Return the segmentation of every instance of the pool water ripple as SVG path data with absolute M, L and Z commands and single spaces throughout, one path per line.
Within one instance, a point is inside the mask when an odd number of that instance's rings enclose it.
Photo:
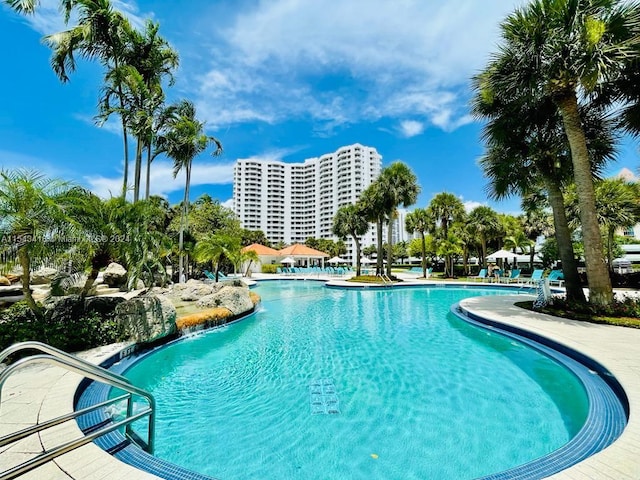
M 309 282 L 259 286 L 257 290 L 264 300 L 264 308 L 252 318 L 187 342 L 176 342 L 132 367 L 126 374 L 137 384 L 153 391 L 158 401 L 157 456 L 223 480 L 259 478 L 272 479 L 470 479 L 511 468 L 563 446 L 580 428 L 586 416 L 587 400 L 580 381 L 553 360 L 512 340 L 476 328 L 449 314 L 449 307 L 462 298 L 496 293 L 480 289 L 404 289 L 396 292 L 327 290 Z M 329 377 L 334 383 L 341 413 L 312 415 L 309 398 L 310 381 Z

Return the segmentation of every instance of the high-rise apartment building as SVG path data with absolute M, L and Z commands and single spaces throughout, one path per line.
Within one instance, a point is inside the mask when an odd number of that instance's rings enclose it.
M 335 239 L 332 233 L 333 218 L 339 207 L 356 202 L 362 191 L 376 179 L 380 172 L 382 158 L 374 148 L 356 144 L 339 148 L 336 152 L 305 160 L 301 163 L 287 163 L 279 161 L 238 160 L 234 167 L 233 209 L 238 216 L 243 227 L 252 230 L 262 230 L 271 242 L 302 243 L 309 237 Z M 375 232 L 373 228 L 362 240 L 363 245 L 375 244 Z

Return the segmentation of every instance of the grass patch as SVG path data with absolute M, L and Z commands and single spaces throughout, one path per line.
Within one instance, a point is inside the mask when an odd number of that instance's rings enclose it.
M 628 299 L 622 302 L 617 301 L 604 311 L 600 311 L 592 305 L 588 304 L 570 304 L 563 299 L 559 299 L 541 309 L 533 309 L 533 301 L 516 302 L 516 306 L 529 310 L 563 318 L 599 324 L 603 324 L 628 327 L 633 328 L 640 328 L 640 311 L 636 310 L 640 305 L 637 300 Z
M 384 280 L 380 277 L 372 275 L 362 275 L 358 276 L 355 276 L 348 279 L 346 281 L 359 283 L 384 284 L 388 284 L 388 281 Z M 393 282 L 400 282 L 399 278 L 391 276 L 390 279 Z

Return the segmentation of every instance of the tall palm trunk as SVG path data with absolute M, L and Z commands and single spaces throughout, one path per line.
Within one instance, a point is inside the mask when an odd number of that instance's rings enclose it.
M 145 200 L 149 200 L 150 192 L 150 179 L 151 161 L 152 163 L 151 156 L 151 144 L 152 140 L 150 139 L 149 145 L 147 147 L 146 171 L 146 175 L 145 196 Z
M 421 264 L 423 273 L 423 277 L 427 278 L 426 277 L 427 266 L 426 263 L 426 241 L 425 236 L 423 231 L 420 231 L 421 245 Z
M 376 270 L 376 275 L 380 275 L 383 271 L 382 262 L 383 257 L 382 238 L 382 234 L 383 218 L 379 217 L 376 222 L 377 236 L 377 247 Z
M 125 110 L 124 93 L 121 85 L 118 82 L 117 89 L 121 111 L 120 115 L 123 135 L 124 161 L 124 169 L 122 193 L 122 198 L 126 200 L 126 195 L 128 187 L 129 152 L 128 137 L 126 123 L 126 119 L 124 114 Z M 114 65 L 115 69 L 118 69 L 119 63 L 117 55 L 114 55 Z M 111 47 L 114 53 L 116 50 L 113 40 L 111 43 Z
M 141 170 L 143 145 L 142 138 L 138 136 L 137 140 L 135 160 L 134 188 L 134 202 L 139 201 L 140 197 Z
M 579 113 L 577 99 L 575 91 L 569 91 L 556 100 L 563 120 L 565 130 L 570 146 L 576 186 L 579 193 L 578 197 L 584 244 L 584 252 L 587 272 L 589 291 L 589 301 L 595 305 L 605 306 L 610 304 L 613 300 L 613 292 L 609 273 L 604 262 L 602 240 L 595 207 L 595 192 L 588 151 Z
M 392 249 L 393 227 L 393 222 L 392 218 L 393 214 L 390 214 L 389 216 L 387 236 L 387 271 L 386 273 L 389 278 L 391 277 L 391 270 L 393 255 Z
M 185 168 L 186 173 L 185 190 L 183 204 L 183 209 L 179 237 L 179 283 L 183 283 L 184 278 L 183 278 L 185 262 L 183 249 L 184 245 L 184 232 L 187 227 L 188 208 L 190 184 L 191 170 L 191 162 L 188 161 Z M 218 273 L 216 265 L 216 283 L 218 280 L 217 275 Z
M 546 179 L 546 186 L 550 204 L 553 214 L 556 240 L 558 245 L 559 255 L 562 262 L 562 268 L 565 281 L 566 295 L 568 301 L 584 302 L 586 301 L 580 281 L 572 243 L 571 233 L 568 226 L 563 195 L 558 185 L 550 179 Z
M 23 247 L 18 249 L 18 257 L 20 265 L 22 269 L 22 289 L 27 305 L 36 316 L 37 317 L 41 318 L 43 314 L 41 307 L 36 303 L 34 298 L 33 298 L 30 286 L 30 281 L 31 261 L 30 256 L 25 247 Z
M 360 276 L 361 274 L 361 261 L 360 263 L 361 247 L 360 242 L 358 237 L 356 234 L 352 234 L 352 239 L 353 237 L 355 247 L 356 255 L 356 276 Z

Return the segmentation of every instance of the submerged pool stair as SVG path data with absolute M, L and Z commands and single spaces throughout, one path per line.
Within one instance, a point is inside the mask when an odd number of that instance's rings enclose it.
M 311 380 L 309 387 L 310 399 L 310 408 L 312 414 L 340 414 L 339 401 L 336 391 L 333 379 L 329 378 Z

